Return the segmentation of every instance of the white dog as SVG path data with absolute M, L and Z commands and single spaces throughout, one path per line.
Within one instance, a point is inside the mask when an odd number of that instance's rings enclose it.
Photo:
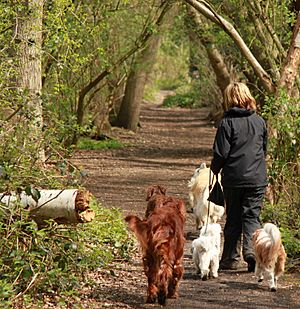
M 255 253 L 256 260 L 256 264 L 255 273 L 259 280 L 260 283 L 263 279 L 265 274 L 269 282 L 269 286 L 272 292 L 277 290 L 277 282 L 278 278 L 284 271 L 286 256 L 285 250 L 282 244 L 281 239 L 281 235 L 279 230 L 274 224 L 270 223 L 266 223 L 262 229 L 257 229 L 253 234 L 253 246 Z
M 210 169 L 206 167 L 206 163 L 202 163 L 199 168 L 196 169 L 191 179 L 188 184 L 189 192 L 189 197 L 191 206 L 196 219 L 196 229 L 200 228 L 207 223 L 208 209 L 208 203 L 207 199 L 209 195 L 209 177 Z M 208 223 L 216 223 L 223 215 L 225 210 L 224 207 L 215 204 L 210 201 L 209 214 L 209 218 Z
M 201 273 L 201 280 L 207 280 L 210 273 L 214 279 L 218 277 L 219 261 L 220 248 L 221 236 L 221 227 L 219 223 L 214 223 L 202 227 L 200 232 L 200 236 L 192 242 L 192 250 L 193 260 L 197 269 L 197 273 Z

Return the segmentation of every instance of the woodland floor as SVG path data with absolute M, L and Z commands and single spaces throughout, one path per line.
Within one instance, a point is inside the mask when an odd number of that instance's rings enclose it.
M 196 110 L 173 108 L 175 109 L 162 108 L 160 104 L 166 93 L 160 93 L 157 97 L 157 103 L 145 103 L 142 108 L 140 120 L 140 127 L 137 133 L 114 129 L 112 135 L 131 146 L 116 150 L 78 151 L 73 160 L 75 164 L 85 169 L 88 173 L 84 186 L 92 192 L 105 207 L 116 207 L 122 209 L 124 216 L 130 212 L 143 217 L 146 208 L 145 195 L 145 189 L 152 184 L 160 184 L 166 187 L 168 194 L 182 198 L 186 201 L 187 210 L 189 208 L 187 184 L 195 169 L 203 162 L 209 163 L 211 158 L 211 149 L 216 128 L 207 120 L 208 110 L 204 108 Z M 184 308 L 188 309 L 201 308 L 300 308 L 300 277 L 298 273 L 285 273 L 279 280 L 277 292 L 269 292 L 266 281 L 259 285 L 253 274 L 247 272 L 245 263 L 241 262 L 240 268 L 236 271 L 219 271 L 219 278 L 206 281 L 201 281 L 195 271 L 190 250 L 192 240 L 198 236 L 195 227 L 193 215 L 188 212 L 185 230 L 187 240 L 185 245 L 184 260 L 185 273 L 180 285 L 179 298 L 168 300 L 166 308 Z M 138 252 L 130 261 L 118 261 L 111 264 L 109 270 L 91 274 L 96 281 L 96 285 L 92 289 L 84 290 L 79 308 L 161 308 L 156 304 L 145 304 L 147 282 L 143 272 L 140 256 Z

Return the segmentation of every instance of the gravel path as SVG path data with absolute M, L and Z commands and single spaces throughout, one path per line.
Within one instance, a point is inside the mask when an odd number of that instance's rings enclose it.
M 166 187 L 168 194 L 183 198 L 189 209 L 187 183 L 192 175 L 195 168 L 199 166 L 201 162 L 209 163 L 211 158 L 211 148 L 216 128 L 207 120 L 208 110 L 204 108 L 198 110 L 162 108 L 159 104 L 143 104 L 140 120 L 141 126 L 138 132 L 134 133 L 118 129 L 112 130 L 112 135 L 131 146 L 116 150 L 82 151 L 77 152 L 73 160 L 75 164 L 84 168 L 88 173 L 85 183 L 86 188 L 90 190 L 105 207 L 116 207 L 122 209 L 124 216 L 129 213 L 144 215 L 146 205 L 145 198 L 145 189 L 152 184 L 160 184 Z M 300 308 L 300 276 L 296 274 L 285 274 L 279 280 L 279 287 L 277 293 L 269 292 L 266 282 L 259 285 L 253 274 L 246 273 L 246 264 L 242 263 L 240 268 L 236 271 L 220 271 L 217 279 L 202 281 L 195 272 L 190 251 L 191 242 L 197 235 L 192 214 L 188 213 L 185 231 L 187 240 L 185 248 L 184 260 L 185 272 L 180 287 L 180 297 L 176 300 L 169 300 L 166 308 L 185 308 L 189 309 L 204 308 L 262 308 Z M 86 296 L 88 300 L 82 302 L 83 308 L 159 308 L 158 305 L 145 304 L 146 286 L 146 278 L 143 273 L 140 257 L 139 253 L 129 262 L 117 262 L 112 265 L 110 271 L 94 274 L 98 279 L 98 285 Z M 161 100 L 166 93 L 161 93 L 157 99 Z

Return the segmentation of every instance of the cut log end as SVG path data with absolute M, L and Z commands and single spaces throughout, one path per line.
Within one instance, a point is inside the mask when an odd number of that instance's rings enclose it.
M 95 218 L 95 213 L 91 208 L 90 210 L 89 205 L 93 195 L 87 190 L 78 190 L 77 193 L 75 200 L 75 210 L 77 214 L 76 216 L 78 220 L 79 223 L 83 223 L 90 222 Z
M 77 193 L 75 200 L 75 210 L 79 212 L 82 212 L 89 208 L 89 205 L 92 198 L 92 193 L 87 190 L 78 190 Z

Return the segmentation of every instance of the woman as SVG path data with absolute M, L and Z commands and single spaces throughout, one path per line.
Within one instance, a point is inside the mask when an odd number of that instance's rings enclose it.
M 256 112 L 256 102 L 246 85 L 242 83 L 235 82 L 228 85 L 224 93 L 224 106 L 226 110 L 217 130 L 213 147 L 213 158 L 211 164 L 211 170 L 215 175 L 221 171 L 224 194 L 226 205 L 226 213 L 227 217 L 224 229 L 224 247 L 222 257 L 220 263 L 220 269 L 237 269 L 240 256 L 240 244 L 242 240 L 242 252 L 244 260 L 248 263 L 248 271 L 252 273 L 255 269 L 255 258 L 252 246 L 252 234 L 256 229 L 262 227 L 259 218 L 263 199 L 267 182 L 266 164 L 265 160 L 267 147 L 267 130 L 265 122 Z

